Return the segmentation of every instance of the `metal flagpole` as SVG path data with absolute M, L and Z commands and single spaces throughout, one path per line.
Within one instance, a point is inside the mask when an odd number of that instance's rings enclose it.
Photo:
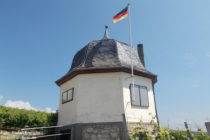
M 132 40 L 132 35 L 131 22 L 130 9 L 130 4 L 128 4 L 128 17 L 129 31 L 129 39 L 131 50 L 130 48 L 131 62 L 131 75 L 133 78 L 133 64 L 132 51 L 133 47 Z
M 130 4 L 128 4 L 128 17 L 129 31 L 129 36 L 130 46 L 130 50 L 131 64 L 131 71 L 132 85 L 132 90 L 131 90 L 133 94 L 134 90 L 134 78 L 133 63 L 133 56 L 132 51 L 133 53 L 132 49 L 133 51 L 132 37 L 132 33 L 131 22 L 131 18 L 130 14 L 131 16 L 130 11 Z
M 133 64 L 133 60 L 132 51 L 133 47 L 132 43 L 132 39 L 131 24 L 130 9 L 130 5 L 128 2 L 128 17 L 129 31 L 129 35 L 130 49 L 131 66 L 131 75 L 132 81 L 131 92 L 133 95 L 134 91 L 134 79 Z M 123 115 L 123 119 L 125 123 L 125 130 L 127 133 L 125 133 L 125 140 L 129 140 L 128 134 L 128 131 L 127 126 L 125 112 Z M 124 111 L 126 112 L 127 104 L 126 107 Z M 130 104 L 132 102 L 131 100 Z M 135 96 L 134 97 L 135 99 Z

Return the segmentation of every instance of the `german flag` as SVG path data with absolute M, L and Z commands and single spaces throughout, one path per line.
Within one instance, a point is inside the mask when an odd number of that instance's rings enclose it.
M 117 14 L 113 17 L 113 22 L 115 23 L 123 19 L 128 16 L 128 6 L 122 10 Z

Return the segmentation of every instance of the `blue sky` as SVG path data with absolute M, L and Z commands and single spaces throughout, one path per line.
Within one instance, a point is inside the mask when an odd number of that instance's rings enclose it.
M 24 0 L 0 0 L 0 104 L 4 106 L 7 101 L 16 101 L 27 102 L 34 108 L 43 110 L 47 107 L 56 110 L 58 107 L 58 100 L 59 88 L 54 82 L 66 73 L 70 68 L 72 59 L 75 53 L 89 42 L 93 40 L 97 40 L 102 38 L 105 24 L 109 25 L 109 33 L 110 37 L 120 41 L 128 43 L 128 24 L 127 19 L 123 20 L 116 24 L 112 24 L 112 17 L 127 5 L 127 3 L 131 3 L 131 14 L 133 38 L 133 43 L 135 47 L 139 42 L 144 44 L 145 59 L 147 69 L 158 75 L 158 81 L 155 86 L 159 119 L 164 126 L 169 122 L 170 127 L 178 128 L 183 126 L 183 121 L 189 121 L 192 127 L 203 127 L 203 123 L 210 120 L 210 38 L 210 1 L 208 0 L 140 0 L 121 0 L 117 1 L 109 0 L 104 1 L 94 0 L 85 1 L 83 0 Z

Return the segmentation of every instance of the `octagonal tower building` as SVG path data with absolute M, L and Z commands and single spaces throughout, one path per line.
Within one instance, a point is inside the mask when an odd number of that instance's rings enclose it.
M 144 125 L 150 125 L 151 122 L 158 123 L 158 120 L 156 106 L 154 91 L 154 85 L 157 80 L 157 76 L 146 69 L 144 60 L 143 45 L 139 44 L 136 49 L 131 47 L 127 44 L 108 37 L 106 29 L 104 37 L 100 40 L 95 40 L 90 42 L 75 54 L 70 70 L 62 77 L 55 82 L 60 88 L 60 93 L 58 117 L 58 125 L 63 127 L 58 131 L 65 132 L 70 132 L 71 136 L 66 139 L 77 140 L 98 139 L 102 138 L 107 140 L 111 139 L 122 140 L 126 139 L 126 133 L 132 126 L 141 121 Z M 133 69 L 134 75 L 131 77 L 131 64 L 133 60 Z

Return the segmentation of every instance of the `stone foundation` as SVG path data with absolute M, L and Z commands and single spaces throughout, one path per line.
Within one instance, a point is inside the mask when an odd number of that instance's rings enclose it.
M 120 139 L 121 135 L 121 131 L 123 131 L 119 129 L 121 129 L 119 125 L 115 124 L 96 124 L 92 125 L 84 126 L 82 129 L 82 140 L 122 140 Z
M 64 130 L 71 130 L 71 140 L 124 140 L 124 127 L 123 122 L 109 122 L 105 123 L 91 123 L 79 124 L 75 124 L 63 127 L 59 129 L 59 132 L 61 132 Z
M 127 136 L 126 132 L 128 131 L 130 133 L 134 127 L 142 127 L 151 132 L 154 128 L 155 125 L 150 123 L 127 123 L 127 128 L 125 128 L 125 124 L 122 122 L 107 122 L 105 123 L 86 123 L 74 124 L 66 126 L 59 128 L 58 132 L 62 133 L 62 132 L 66 133 L 71 132 L 70 140 L 125 140 Z M 65 140 L 67 140 L 63 137 L 59 139 Z M 67 138 L 68 140 L 70 139 L 68 138 Z

